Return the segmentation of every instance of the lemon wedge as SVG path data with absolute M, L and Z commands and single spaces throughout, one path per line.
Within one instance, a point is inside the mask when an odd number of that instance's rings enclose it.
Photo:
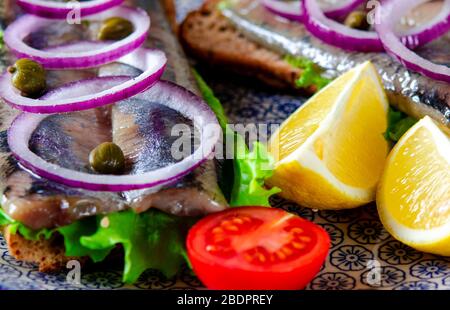
M 270 186 L 276 186 L 282 189 L 281 196 L 308 207 L 320 209 L 342 209 L 356 207 L 374 200 L 377 184 L 380 178 L 389 149 L 389 146 L 383 135 L 387 128 L 388 101 L 373 63 L 366 62 L 345 73 L 319 92 L 289 117 L 271 137 L 268 147 L 275 160 L 274 175 L 266 182 Z
M 389 156 L 379 187 L 377 195 L 377 205 L 381 220 L 386 228 L 395 238 L 408 245 L 422 251 L 446 256 L 450 256 L 450 140 L 429 117 L 425 117 L 406 132 L 396 145 Z

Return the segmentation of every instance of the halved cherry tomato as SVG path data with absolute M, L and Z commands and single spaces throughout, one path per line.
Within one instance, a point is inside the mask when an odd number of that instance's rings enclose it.
M 204 285 L 211 289 L 261 289 L 303 289 L 319 271 L 326 258 L 330 245 L 329 235 L 320 227 L 295 215 L 280 209 L 263 207 L 240 207 L 209 215 L 195 224 L 188 233 L 187 242 L 188 256 L 195 272 Z

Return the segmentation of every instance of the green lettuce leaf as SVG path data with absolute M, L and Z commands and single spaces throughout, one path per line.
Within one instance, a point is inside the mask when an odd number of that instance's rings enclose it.
M 184 234 L 191 225 L 185 225 L 186 221 L 180 217 L 171 216 L 155 210 L 139 214 L 131 210 L 107 215 L 108 226 L 98 225 L 98 229 L 92 236 L 83 236 L 80 240 L 82 245 L 93 250 L 104 250 L 108 251 L 118 244 L 122 244 L 125 254 L 125 264 L 123 277 L 123 281 L 127 283 L 132 283 L 136 281 L 142 272 L 147 269 L 152 268 L 160 270 L 165 276 L 170 277 L 176 274 L 180 266 L 186 257 L 184 245 Z
M 131 210 L 111 214 L 107 216 L 109 224 L 106 228 L 101 225 L 101 221 L 106 216 L 95 216 L 80 220 L 66 226 L 53 229 L 32 230 L 21 223 L 10 218 L 0 207 L 0 226 L 8 225 L 11 233 L 19 233 L 28 240 L 37 240 L 41 238 L 49 239 L 55 232 L 59 232 L 64 238 L 64 243 L 67 256 L 73 256 L 77 257 L 88 256 L 95 262 L 102 262 L 117 244 L 121 244 L 125 252 L 125 261 L 123 281 L 127 283 L 132 283 L 136 281 L 142 272 L 149 268 L 158 269 L 168 277 L 174 276 L 184 261 L 188 262 L 184 244 L 186 233 L 190 226 L 194 224 L 196 219 L 172 216 L 159 211 L 153 210 L 138 214 Z
M 0 206 L 0 227 L 2 227 L 13 223 L 15 221 L 9 217 Z
M 409 116 L 402 112 L 397 110 L 392 107 L 389 107 L 388 116 L 388 126 L 387 130 L 384 135 L 385 139 L 394 143 L 400 140 L 400 139 L 406 131 L 414 125 L 417 121 L 416 119 Z
M 28 240 L 35 241 L 43 238 L 47 240 L 51 238 L 55 232 L 59 232 L 64 237 L 65 253 L 68 256 L 73 256 L 77 257 L 88 256 L 95 262 L 100 262 L 108 255 L 110 250 L 94 250 L 84 247 L 80 242 L 80 236 L 88 236 L 94 234 L 97 229 L 96 217 L 91 217 L 77 221 L 69 225 L 52 229 L 46 229 L 34 230 L 26 226 L 22 223 L 11 218 L 7 215 L 0 206 L 0 227 L 3 226 L 9 225 L 8 230 L 14 234 L 18 233 L 26 239 Z
M 28 240 L 35 241 L 43 238 L 48 240 L 52 235 L 55 230 L 47 229 L 46 228 L 39 230 L 34 230 L 13 219 L 7 215 L 0 206 L 0 227 L 9 226 L 8 231 L 14 234 L 19 233 Z
M 8 229 L 11 233 L 15 234 L 18 232 L 28 240 L 32 240 L 34 241 L 39 239 L 42 237 L 46 239 L 50 238 L 53 232 L 52 230 L 47 229 L 43 229 L 36 231 L 29 228 L 17 221 L 8 216 L 0 206 L 0 227 L 3 227 L 9 225 Z
M 215 113 L 224 133 L 224 141 L 235 141 L 233 166 L 234 176 L 223 174 L 227 180 L 221 182 L 224 183 L 233 184 L 229 201 L 230 206 L 236 207 L 239 206 L 270 206 L 269 198 L 281 190 L 277 188 L 267 189 L 264 186 L 265 179 L 269 178 L 273 172 L 273 159 L 267 151 L 265 146 L 259 142 L 255 142 L 253 146 L 253 151 L 250 151 L 245 142 L 244 138 L 230 128 L 222 105 L 211 89 L 200 75 L 194 69 L 194 75 L 200 90 L 204 99 Z
M 95 262 L 100 262 L 104 260 L 109 254 L 113 247 L 108 248 L 96 249 L 92 249 L 83 245 L 80 241 L 83 236 L 89 236 L 95 234 L 98 229 L 98 222 L 97 217 L 93 216 L 85 219 L 79 220 L 69 225 L 55 229 L 64 237 L 65 253 L 68 257 L 69 256 L 79 257 L 88 256 Z
M 206 83 L 204 80 L 196 70 L 193 70 L 193 74 L 195 78 L 202 96 L 212 110 L 215 114 L 222 129 L 225 130 L 228 124 L 228 120 L 223 107 L 219 100 L 214 94 L 212 90 Z
M 316 64 L 310 60 L 302 57 L 296 57 L 288 55 L 283 59 L 290 64 L 295 67 L 303 70 L 302 74 L 296 81 L 296 86 L 300 88 L 304 88 L 315 85 L 319 90 L 321 89 L 331 82 L 331 80 L 322 76 L 323 70 Z
M 235 173 L 234 184 L 231 197 L 230 206 L 270 206 L 269 199 L 272 195 L 279 193 L 281 190 L 276 187 L 269 189 L 264 187 L 265 180 L 273 175 L 273 159 L 268 153 L 266 147 L 261 143 L 255 141 L 252 152 L 248 149 L 242 136 L 237 134 L 237 145 L 244 145 L 243 148 L 236 147 L 235 161 Z
M 15 221 L 9 225 L 9 231 L 14 234 L 18 232 L 24 237 L 28 240 L 32 240 L 35 241 L 40 239 L 43 238 L 48 240 L 53 234 L 55 230 L 47 229 L 45 228 L 37 231 L 29 228 L 17 221 Z
M 0 29 L 0 49 L 3 49 L 4 45 L 4 39 L 3 41 L 4 35 L 3 30 Z

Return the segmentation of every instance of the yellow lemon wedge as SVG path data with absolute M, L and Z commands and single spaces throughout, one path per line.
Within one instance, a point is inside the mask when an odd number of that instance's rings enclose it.
M 408 245 L 422 251 L 446 256 L 450 256 L 450 140 L 429 117 L 425 117 L 408 130 L 396 145 L 389 156 L 379 187 L 377 195 L 377 207 L 382 222 L 386 228 L 395 238 Z
M 287 119 L 272 136 L 268 144 L 269 150 L 275 159 L 275 167 L 273 175 L 266 183 L 270 186 L 276 186 L 282 189 L 280 195 L 301 205 L 319 209 L 342 209 L 360 206 L 374 200 L 377 185 L 380 178 L 389 149 L 389 145 L 382 135 L 387 130 L 387 120 L 388 102 L 379 77 L 372 63 L 366 62 L 352 69 L 335 80 L 311 98 Z

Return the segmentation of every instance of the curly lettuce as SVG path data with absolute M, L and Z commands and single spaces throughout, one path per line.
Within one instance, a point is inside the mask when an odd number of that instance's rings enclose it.
M 235 176 L 230 176 L 226 183 L 233 184 L 229 201 L 230 206 L 236 207 L 239 206 L 270 206 L 269 198 L 281 190 L 277 188 L 267 189 L 264 185 L 265 180 L 273 174 L 273 159 L 267 151 L 265 146 L 259 142 L 255 142 L 253 146 L 253 152 L 248 148 L 242 136 L 231 129 L 230 127 L 222 105 L 211 89 L 197 71 L 193 72 L 200 90 L 204 99 L 210 107 L 215 113 L 224 133 L 224 141 L 234 141 L 235 146 L 234 150 L 233 171 Z
M 299 68 L 303 70 L 301 76 L 295 81 L 297 88 L 305 88 L 311 86 L 316 86 L 318 90 L 320 90 L 331 82 L 331 80 L 323 76 L 322 77 L 323 69 L 316 64 L 310 60 L 302 57 L 296 57 L 288 55 L 283 59 L 294 67 Z
M 190 226 L 188 221 L 181 217 L 171 216 L 163 212 L 155 211 L 138 214 L 132 211 L 124 211 L 126 212 L 114 213 L 103 217 L 100 221 L 107 221 L 106 225 L 97 224 L 98 228 L 94 235 L 80 237 L 80 242 L 85 247 L 94 250 L 103 250 L 108 251 L 120 244 L 124 248 L 125 262 L 123 278 L 124 283 L 134 283 L 144 271 L 151 268 L 160 270 L 165 276 L 170 277 L 175 275 L 187 257 L 184 245 L 185 234 Z
M 0 49 L 3 49 L 4 45 L 4 35 L 3 30 L 0 29 Z
M 66 256 L 83 257 L 88 256 L 95 262 L 102 262 L 117 245 L 121 245 L 125 253 L 123 279 L 125 283 L 134 283 L 146 269 L 152 268 L 160 270 L 167 277 L 171 277 L 176 274 L 183 262 L 187 262 L 187 257 L 184 244 L 185 236 L 190 226 L 194 223 L 194 219 L 173 216 L 156 210 L 152 210 L 139 214 L 131 210 L 119 212 L 103 216 L 102 215 L 91 217 L 77 221 L 69 225 L 53 229 L 32 230 L 21 223 L 12 219 L 0 208 L 0 226 L 7 226 L 11 233 L 18 233 L 28 240 L 50 239 L 57 232 L 64 237 L 65 252 Z
M 411 117 L 402 112 L 397 110 L 392 107 L 389 107 L 388 116 L 388 126 L 387 130 L 384 135 L 385 139 L 391 142 L 395 143 L 400 140 L 404 133 L 416 123 L 417 119 Z

